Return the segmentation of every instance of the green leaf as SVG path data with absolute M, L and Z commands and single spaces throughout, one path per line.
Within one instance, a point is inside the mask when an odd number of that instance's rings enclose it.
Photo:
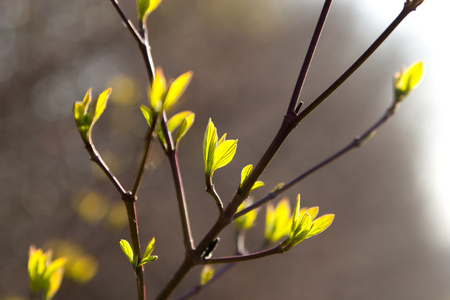
M 43 287 L 42 276 L 45 270 L 47 257 L 40 248 L 36 250 L 32 245 L 29 252 L 28 271 L 30 284 L 30 288 L 32 292 L 37 292 Z
M 172 132 L 178 127 L 179 127 L 183 120 L 190 114 L 192 114 L 192 112 L 190 111 L 184 111 L 179 113 L 178 113 L 170 118 L 168 122 L 167 123 L 167 127 L 170 132 Z
M 264 182 L 260 181 L 256 181 L 252 187 L 251 190 L 252 191 L 260 187 L 264 186 Z
M 82 102 L 78 101 L 74 103 L 73 110 L 74 117 L 80 134 L 82 138 L 85 143 L 91 143 L 91 133 L 93 126 L 100 117 L 106 107 L 107 102 L 111 91 L 111 89 L 108 89 L 102 92 L 98 97 L 96 101 L 96 105 L 95 109 L 89 108 L 92 101 L 91 90 L 93 89 L 89 88 Z
M 42 276 L 43 281 L 48 281 L 54 272 L 55 272 L 59 269 L 64 269 L 64 265 L 66 264 L 66 259 L 64 258 L 59 258 L 54 261 L 48 266 L 46 267 L 45 271 Z
M 227 165 L 233 159 L 236 152 L 238 140 L 223 140 L 216 148 L 214 152 L 214 160 L 212 168 L 212 172 Z
M 91 126 L 93 126 L 100 117 L 102 113 L 103 113 L 105 109 L 111 92 L 111 88 L 108 89 L 104 91 L 98 96 L 96 104 L 95 112 Z
M 249 176 L 250 175 L 253 168 L 253 165 L 251 164 L 249 164 L 242 169 L 241 174 L 240 187 L 242 187 L 242 185 Z
M 294 238 L 294 234 L 296 229 L 299 225 L 300 221 L 299 217 L 300 213 L 300 194 L 298 194 L 297 199 L 296 205 L 294 210 L 292 219 L 291 230 L 289 236 L 289 240 L 291 240 Z
M 150 127 L 152 126 L 153 122 L 152 112 L 151 112 L 150 108 L 149 108 L 144 105 L 140 105 L 140 108 L 143 115 L 147 122 Z
M 190 129 L 194 122 L 195 118 L 195 114 L 193 113 L 190 114 L 184 118 L 179 127 L 177 131 L 176 139 L 175 140 L 177 146 L 181 139 L 187 132 Z
M 413 89 L 419 84 L 422 77 L 423 71 L 423 62 L 417 62 L 408 67 L 407 69 L 395 74 L 394 79 L 395 98 L 395 102 L 401 102 L 410 92 Z
M 142 259 L 138 266 L 138 267 L 143 265 L 149 262 L 156 261 L 158 258 L 159 257 L 155 255 L 151 255 L 154 249 L 155 245 L 155 238 L 153 238 L 148 244 L 145 251 Z
M 267 205 L 266 219 L 265 230 L 265 239 L 271 242 L 275 242 L 287 235 L 289 235 L 291 226 L 290 225 L 290 215 L 291 211 L 289 202 L 287 198 L 283 198 L 278 204 L 275 209 L 271 203 Z
M 133 251 L 131 247 L 131 246 L 127 240 L 121 239 L 120 242 L 120 246 L 123 252 L 126 256 L 132 265 L 135 266 L 134 259 Z
M 306 210 L 306 211 L 311 218 L 313 221 L 314 219 L 317 215 L 319 211 L 319 207 L 315 206 L 317 207 L 313 207 Z
M 217 135 L 217 131 L 210 117 L 205 133 L 203 143 L 203 155 L 205 166 L 205 174 L 208 178 L 211 174 L 211 172 L 214 159 L 214 153 L 217 143 L 218 138 Z
M 148 244 L 146 248 L 144 253 L 143 258 L 144 259 L 150 256 L 152 253 L 154 249 L 155 245 L 155 238 L 153 237 L 151 241 Z
M 48 272 L 51 273 L 50 277 L 45 281 L 44 294 L 43 300 L 49 300 L 53 299 L 53 298 L 59 289 L 60 285 L 61 285 L 64 274 L 64 269 L 65 259 L 61 259 L 62 261 L 59 259 L 53 262 L 49 267 L 50 268 L 51 268 L 53 263 L 55 263 L 55 265 L 51 271 Z
M 335 215 L 333 214 L 326 214 L 328 215 L 324 215 L 313 221 L 311 229 L 308 234 L 307 238 L 314 236 L 319 234 L 328 228 L 332 223 L 334 219 Z
M 190 82 L 193 74 L 192 70 L 179 76 L 170 86 L 164 101 L 163 108 L 165 110 L 169 110 L 179 99 L 183 94 Z
M 146 263 L 155 261 L 159 258 L 157 257 L 159 256 L 153 255 L 149 256 L 147 258 L 143 259 L 142 260 L 139 264 L 138 267 L 145 265 Z
M 159 66 L 155 71 L 155 75 L 152 86 L 151 87 L 149 95 L 150 103 L 150 107 L 152 110 L 154 115 L 158 115 L 161 112 L 163 97 L 166 92 L 166 80 L 163 71 Z
M 145 23 L 147 19 L 149 14 L 157 8 L 160 4 L 162 0 L 138 0 L 138 18 L 144 23 Z
M 235 228 L 239 231 L 247 230 L 253 226 L 257 216 L 257 210 L 255 209 L 256 210 L 252 210 L 245 214 L 239 217 L 234 221 L 235 227 Z M 252 204 L 252 200 L 246 199 L 238 208 L 237 212 L 238 212 L 245 208 L 250 206 Z
M 213 267 L 209 265 L 205 265 L 202 270 L 201 272 L 200 279 L 200 284 L 203 285 L 207 284 L 214 276 L 214 269 Z

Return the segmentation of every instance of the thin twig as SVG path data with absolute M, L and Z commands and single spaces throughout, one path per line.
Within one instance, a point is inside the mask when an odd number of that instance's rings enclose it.
M 294 89 L 286 114 L 289 115 L 295 113 L 297 103 L 300 96 L 303 85 L 314 54 L 322 31 L 332 2 L 332 0 L 326 0 L 319 18 L 314 32 L 306 55 Z
M 139 190 L 140 185 L 142 181 L 143 177 L 147 164 L 149 156 L 150 149 L 153 139 L 153 134 L 156 124 L 156 120 L 148 130 L 146 135 L 145 140 L 144 150 L 139 169 L 132 192 L 132 194 L 136 197 Z
M 398 16 L 394 20 L 372 44 L 341 76 L 315 100 L 302 111 L 298 115 L 295 119 L 295 122 L 298 124 L 315 109 L 326 99 L 339 87 L 366 61 L 387 38 L 394 30 L 404 19 L 409 13 L 413 11 L 411 6 L 405 4 L 402 10 Z
M 220 215 L 223 216 L 224 211 L 223 208 L 223 203 L 220 198 L 220 197 L 215 189 L 214 184 L 213 185 L 210 178 L 208 178 L 209 183 L 208 181 L 207 185 L 206 192 L 212 196 L 216 203 Z
M 395 114 L 398 104 L 394 104 L 389 107 L 382 117 L 376 122 L 360 136 L 355 138 L 347 145 L 326 159 L 321 162 L 300 175 L 288 183 L 284 185 L 279 189 L 268 194 L 263 198 L 254 203 L 238 212 L 234 215 L 233 220 L 261 206 L 271 200 L 275 199 L 276 197 L 304 179 L 308 176 L 325 166 L 336 160 L 351 150 L 355 149 L 360 147 L 374 135 L 377 129 Z
M 127 193 L 119 181 L 112 173 L 109 168 L 103 160 L 93 144 L 89 143 L 85 143 L 85 147 L 88 152 L 90 156 L 90 160 L 96 163 L 102 170 L 113 184 L 122 197 L 124 197 Z
M 188 252 L 194 249 L 192 235 L 190 227 L 190 223 L 188 213 L 185 196 L 183 184 L 179 167 L 178 162 L 177 155 L 171 135 L 167 127 L 167 119 L 165 111 L 162 111 L 161 124 L 162 129 L 166 142 L 167 149 L 166 153 L 170 162 L 174 184 L 175 186 L 179 209 L 181 223 L 182 227 L 185 250 Z

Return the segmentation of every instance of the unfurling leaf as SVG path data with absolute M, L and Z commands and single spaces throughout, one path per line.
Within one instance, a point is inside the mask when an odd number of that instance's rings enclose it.
M 257 212 L 256 208 L 255 210 L 252 210 L 245 214 L 237 218 L 234 222 L 235 227 L 238 231 L 242 231 L 247 230 L 253 226 L 257 216 Z M 247 199 L 238 207 L 237 212 L 238 212 L 245 208 L 249 207 L 252 203 L 252 201 L 248 199 Z
M 120 246 L 123 252 L 133 266 L 134 267 L 135 267 L 134 256 L 133 251 L 131 247 L 131 246 L 127 240 L 121 239 L 120 242 Z
M 64 272 L 64 266 L 66 262 L 66 258 L 61 258 L 51 261 L 52 253 L 51 251 L 44 252 L 40 249 L 35 249 L 35 247 L 31 245 L 29 252 L 28 270 L 31 294 L 35 296 L 41 289 L 43 292 L 43 299 L 48 300 L 52 299 L 58 290 L 61 284 Z
M 73 109 L 73 113 L 76 124 L 80 134 L 82 138 L 85 143 L 91 143 L 91 136 L 92 128 L 106 108 L 107 103 L 111 90 L 112 89 L 108 89 L 102 92 L 98 97 L 96 101 L 95 110 L 91 106 L 92 98 L 91 93 L 92 89 L 90 88 L 86 93 L 84 98 L 82 102 L 76 101 L 74 104 Z
M 333 221 L 335 216 L 332 214 L 326 214 L 328 215 L 324 215 L 313 221 L 311 229 L 307 237 L 308 238 L 319 234 L 325 230 L 331 225 Z
M 207 181 L 207 185 L 209 185 L 214 171 L 228 164 L 233 158 L 236 152 L 237 144 L 237 140 L 226 140 L 226 134 L 223 135 L 219 141 L 218 139 L 217 130 L 211 120 L 210 118 L 205 133 L 203 143 L 203 154 L 205 166 L 205 180 Z
M 249 164 L 242 169 L 241 174 L 240 189 L 247 178 L 248 178 L 251 173 L 253 166 L 252 164 Z M 251 189 L 251 191 L 260 187 L 264 186 L 264 183 L 261 181 L 256 181 L 253 185 Z
M 195 119 L 195 115 L 196 114 L 192 113 L 188 115 L 182 120 L 182 121 L 177 131 L 177 134 L 175 140 L 175 145 L 177 146 L 182 137 L 184 136 L 193 124 L 193 123 Z
M 157 67 L 155 71 L 155 75 L 149 94 L 150 103 L 150 107 L 153 113 L 153 114 L 157 116 L 161 111 L 163 102 L 163 98 L 166 92 L 166 81 L 162 68 L 158 67 Z
M 297 200 L 296 207 L 290 220 L 291 223 L 290 228 L 289 237 L 280 245 L 283 247 L 283 251 L 289 250 L 296 245 L 304 240 L 316 235 L 322 232 L 330 226 L 335 216 L 331 214 L 322 216 L 315 220 L 313 219 L 317 216 L 319 208 L 318 207 L 314 207 L 307 209 L 306 208 L 300 209 L 300 195 L 298 195 Z M 267 231 L 267 224 L 266 229 Z
M 169 110 L 179 99 L 183 94 L 190 82 L 193 74 L 192 70 L 179 76 L 170 86 L 164 101 L 163 109 L 165 110 Z
M 154 121 L 152 113 L 150 109 L 144 105 L 140 105 L 140 107 L 141 111 L 149 126 L 152 127 Z
M 266 218 L 265 231 L 265 237 L 267 241 L 274 242 L 289 234 L 291 227 L 291 211 L 289 202 L 287 198 L 283 198 L 278 204 L 275 209 L 270 202 L 267 206 Z
M 207 284 L 213 277 L 214 275 L 214 268 L 210 265 L 205 265 L 202 270 L 201 272 L 200 279 L 200 284 L 203 285 Z
M 160 4 L 162 0 L 138 0 L 138 16 L 139 20 L 145 23 L 147 19 L 149 14 L 157 8 Z
M 214 125 L 211 119 L 209 119 L 209 120 L 206 131 L 205 132 L 203 143 L 203 155 L 205 167 L 205 176 L 210 177 L 212 172 L 212 167 L 214 159 L 214 152 L 218 141 L 217 130 Z
M 167 125 L 167 130 L 171 133 L 178 128 L 175 140 L 175 148 L 181 139 L 187 132 L 193 124 L 195 118 L 195 114 L 190 111 L 183 111 L 173 116 L 168 120 Z M 164 149 L 168 149 L 166 144 L 164 135 L 161 124 L 159 123 L 156 129 L 158 137 L 164 148 Z
M 138 267 L 150 262 L 154 261 L 158 259 L 158 257 L 159 256 L 151 255 L 154 249 L 155 245 L 155 238 L 153 238 L 148 244 L 146 248 L 142 259 L 138 266 Z
M 397 103 L 402 101 L 411 91 L 413 89 L 419 84 L 422 77 L 423 71 L 423 62 L 417 62 L 408 67 L 406 70 L 403 70 L 396 74 L 395 73 L 394 79 L 395 101 Z

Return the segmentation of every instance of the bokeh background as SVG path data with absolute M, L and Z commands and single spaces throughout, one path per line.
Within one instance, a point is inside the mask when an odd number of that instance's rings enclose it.
M 381 116 L 392 100 L 392 75 L 402 67 L 418 60 L 425 60 L 426 76 L 421 86 L 403 104 L 396 117 L 380 130 L 371 142 L 308 178 L 284 195 L 294 202 L 297 193 L 301 193 L 303 206 L 319 206 L 321 213 L 336 213 L 336 218 L 331 228 L 320 236 L 304 242 L 286 254 L 237 265 L 200 295 L 201 299 L 449 299 L 450 243 L 450 211 L 448 203 L 449 158 L 448 79 L 448 5 L 445 0 L 427 1 L 407 19 L 370 60 L 291 135 L 262 178 L 266 186 L 254 192 L 254 199 L 262 197 L 278 183 L 288 181 L 344 146 Z M 133 183 L 147 125 L 138 107 L 146 101 L 147 78 L 139 51 L 109 1 L 1 0 L 0 8 L 0 298 L 28 297 L 27 252 L 31 243 L 72 258 L 57 299 L 135 299 L 135 283 L 132 271 L 118 244 L 121 238 L 129 239 L 120 199 L 104 175 L 89 160 L 73 121 L 72 102 L 81 100 L 90 86 L 96 95 L 111 85 L 113 90 L 109 105 L 94 131 L 95 144 L 109 166 L 128 189 Z M 202 140 L 208 117 L 212 118 L 219 131 L 239 140 L 237 155 L 230 165 L 216 172 L 214 183 L 226 204 L 238 185 L 240 170 L 248 163 L 256 164 L 280 125 L 323 1 L 289 0 L 207 0 L 166 0 L 149 19 L 150 37 L 155 64 L 163 67 L 167 78 L 173 78 L 188 70 L 195 71 L 194 79 L 176 110 L 193 110 L 196 115 L 195 124 L 181 143 L 179 155 L 195 240 L 199 241 L 216 219 L 216 203 L 204 192 L 203 179 Z M 401 10 L 404 1 L 343 0 L 334 2 L 302 95 L 302 99 L 307 105 L 355 60 Z M 168 163 L 156 143 L 137 205 L 142 243 L 147 243 L 154 235 L 159 260 L 146 268 L 146 281 L 150 299 L 166 283 L 183 259 L 181 231 Z M 265 209 L 259 212 L 256 227 L 247 233 L 247 247 L 254 250 L 262 243 Z M 234 253 L 233 229 L 222 233 L 217 257 Z M 179 296 L 198 283 L 200 268 L 193 270 L 175 293 Z M 128 16 L 135 21 L 135 1 L 122 0 L 121 5 Z

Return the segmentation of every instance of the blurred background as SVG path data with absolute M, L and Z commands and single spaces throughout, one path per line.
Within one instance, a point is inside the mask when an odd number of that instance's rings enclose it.
M 297 194 L 302 193 L 302 206 L 320 206 L 320 214 L 336 213 L 334 224 L 322 235 L 304 242 L 286 254 L 237 265 L 200 295 L 201 299 L 450 299 L 450 256 L 449 153 L 448 54 L 450 50 L 447 36 L 449 4 L 444 0 L 427 1 L 408 17 L 363 67 L 293 132 L 262 178 L 266 186 L 255 191 L 253 199 L 264 197 L 278 182 L 287 182 L 344 146 L 378 119 L 392 101 L 392 76 L 403 66 L 424 59 L 426 74 L 421 86 L 404 102 L 397 114 L 369 143 L 303 181 L 284 195 L 293 203 Z M 93 132 L 94 143 L 109 166 L 126 188 L 132 188 L 147 126 L 138 106 L 146 103 L 147 78 L 139 50 L 109 1 L 1 0 L 0 8 L 0 299 L 22 299 L 28 296 L 27 253 L 30 245 L 54 250 L 56 255 L 69 257 L 66 276 L 56 299 L 135 299 L 135 280 L 129 263 L 120 250 L 119 240 L 129 236 L 122 204 L 113 186 L 89 159 L 78 133 L 72 115 L 72 102 L 81 100 L 90 86 L 96 95 L 108 87 L 113 87 L 112 99 Z M 191 110 L 196 114 L 195 123 L 180 145 L 179 156 L 195 241 L 199 241 L 217 218 L 215 202 L 204 192 L 202 147 L 203 132 L 210 116 L 221 134 L 227 132 L 230 139 L 239 139 L 237 155 L 230 165 L 216 172 L 214 183 L 226 204 L 236 189 L 242 167 L 250 163 L 256 164 L 278 129 L 287 106 L 323 1 L 289 0 L 229 0 L 164 0 L 162 6 L 149 17 L 150 37 L 155 65 L 162 66 L 167 78 L 174 78 L 190 69 L 196 73 L 181 103 L 172 111 Z M 332 83 L 370 44 L 400 11 L 404 1 L 340 0 L 333 4 L 302 95 L 302 100 L 307 104 Z M 146 268 L 147 288 L 150 300 L 169 279 L 183 259 L 181 228 L 168 164 L 159 146 L 155 144 L 137 205 L 142 244 L 155 237 L 157 261 Z M 263 241 L 265 209 L 259 211 L 257 226 L 247 233 L 247 248 L 256 250 Z M 235 250 L 231 229 L 222 233 L 216 256 L 231 255 Z M 200 268 L 195 268 L 175 292 L 179 296 L 198 283 Z M 135 21 L 135 0 L 122 0 L 121 4 L 128 17 Z

